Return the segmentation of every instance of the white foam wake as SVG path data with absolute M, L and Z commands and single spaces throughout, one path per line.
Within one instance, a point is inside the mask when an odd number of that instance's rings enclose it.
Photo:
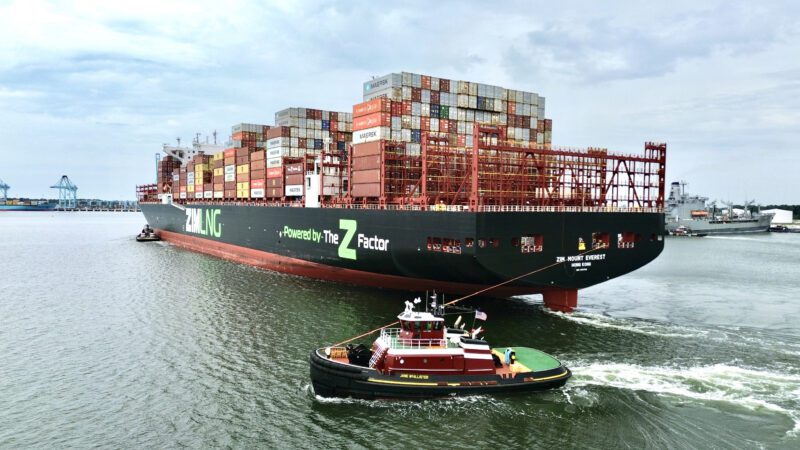
M 800 375 L 784 374 L 720 364 L 684 368 L 655 366 L 651 367 L 633 364 L 592 362 L 587 364 L 575 363 L 569 366 L 573 372 L 573 377 L 570 381 L 571 389 L 577 389 L 591 385 L 608 386 L 621 389 L 634 390 L 707 402 L 723 402 L 753 410 L 766 410 L 786 415 L 794 421 L 794 428 L 786 434 L 798 435 L 800 431 Z
M 639 320 L 613 318 L 605 315 L 585 312 L 562 313 L 543 308 L 544 312 L 572 322 L 600 328 L 613 329 L 632 332 L 641 334 L 665 337 L 696 338 L 705 337 L 710 333 L 704 330 L 668 324 Z

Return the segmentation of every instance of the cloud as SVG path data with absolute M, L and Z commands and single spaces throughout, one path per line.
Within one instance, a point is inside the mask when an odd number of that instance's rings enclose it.
M 533 72 L 557 74 L 575 82 L 593 83 L 606 81 L 658 77 L 675 71 L 680 62 L 710 57 L 715 54 L 745 55 L 760 51 L 783 38 L 786 34 L 796 32 L 796 23 L 791 16 L 782 16 L 782 4 L 748 4 L 724 2 L 711 7 L 693 6 L 687 11 L 661 13 L 657 11 L 650 17 L 643 19 L 637 15 L 627 17 L 623 14 L 576 21 L 574 17 L 541 22 L 535 30 L 525 33 L 519 44 L 511 46 L 504 58 L 505 65 L 517 74 Z

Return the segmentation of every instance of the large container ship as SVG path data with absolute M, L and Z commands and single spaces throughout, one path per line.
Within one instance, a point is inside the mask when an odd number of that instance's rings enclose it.
M 364 82 L 363 99 L 350 113 L 291 107 L 275 114 L 275 125 L 243 124 L 233 126 L 230 145 L 207 154 L 196 141 L 192 148 L 167 147 L 158 167 L 157 182 L 137 187 L 138 201 L 147 220 L 165 240 L 185 248 L 273 270 L 318 279 L 403 290 L 433 289 L 452 294 L 470 293 L 491 287 L 486 295 L 507 296 L 541 293 L 548 308 L 570 312 L 577 304 L 578 290 L 636 270 L 658 256 L 663 249 L 666 143 L 646 143 L 643 155 L 623 155 L 600 148 L 577 149 L 554 147 L 551 143 L 552 122 L 544 116 L 545 99 L 534 93 L 403 72 Z

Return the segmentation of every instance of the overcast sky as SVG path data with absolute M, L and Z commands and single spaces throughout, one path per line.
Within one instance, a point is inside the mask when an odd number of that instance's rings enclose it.
M 374 75 L 405 71 L 486 83 L 539 93 L 547 98 L 546 116 L 553 119 L 553 143 L 564 146 L 599 146 L 626 153 L 641 153 L 646 140 L 668 142 L 668 180 L 687 180 L 688 190 L 721 200 L 755 199 L 761 203 L 800 203 L 800 6 L 795 2 L 651 2 L 541 2 L 395 1 L 389 6 L 377 1 L 308 2 L 188 1 L 84 2 L 0 1 L 0 178 L 13 187 L 9 196 L 56 196 L 48 187 L 66 173 L 79 186 L 79 198 L 133 199 L 134 186 L 154 179 L 154 157 L 163 143 L 215 130 L 227 137 L 234 122 L 273 123 L 274 111 L 293 105 L 345 111 L 361 100 L 361 83 Z

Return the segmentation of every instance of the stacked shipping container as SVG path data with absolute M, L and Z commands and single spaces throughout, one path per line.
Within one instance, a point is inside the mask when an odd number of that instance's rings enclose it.
M 512 140 L 545 144 L 551 144 L 552 121 L 545 119 L 545 98 L 535 93 L 508 89 L 496 86 L 458 80 L 452 80 L 404 72 L 391 74 L 363 83 L 363 104 L 354 106 L 354 118 L 371 99 L 386 98 L 392 103 L 380 105 L 380 109 L 371 109 L 371 115 L 354 122 L 354 144 L 382 139 L 406 142 L 409 153 L 419 153 L 422 135 L 425 131 L 447 133 L 453 146 L 472 147 L 472 126 L 476 122 L 507 127 L 507 137 Z

